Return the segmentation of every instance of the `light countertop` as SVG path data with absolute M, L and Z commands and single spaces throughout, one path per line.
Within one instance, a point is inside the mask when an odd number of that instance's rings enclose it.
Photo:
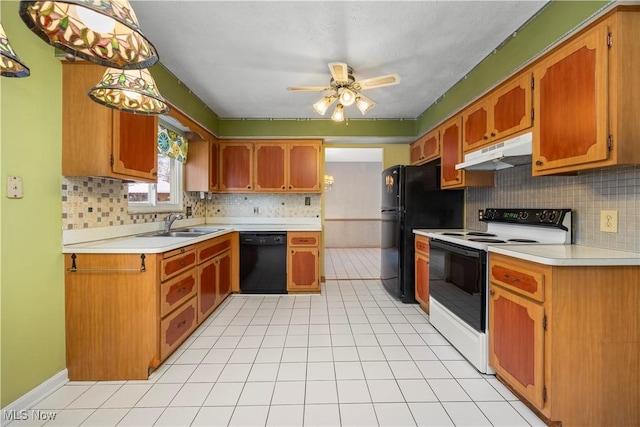
M 320 223 L 300 224 L 292 224 L 278 223 L 268 224 L 248 223 L 246 224 L 214 224 L 198 225 L 198 228 L 215 228 L 220 230 L 215 232 L 193 237 L 168 237 L 137 235 L 131 235 L 64 245 L 61 253 L 160 253 L 169 251 L 217 237 L 235 231 L 255 231 L 259 232 L 272 231 L 322 231 Z
M 620 251 L 594 247 L 581 245 L 497 245 L 488 247 L 489 253 L 496 253 L 542 264 L 556 266 L 640 266 L 640 253 Z

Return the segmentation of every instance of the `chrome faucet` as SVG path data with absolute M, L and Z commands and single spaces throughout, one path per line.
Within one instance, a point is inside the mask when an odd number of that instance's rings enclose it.
M 164 228 L 164 232 L 168 233 L 171 229 L 171 227 L 174 221 L 179 219 L 183 219 L 183 217 L 181 214 L 177 214 L 173 216 L 175 214 L 171 213 L 164 218 L 165 223 Z

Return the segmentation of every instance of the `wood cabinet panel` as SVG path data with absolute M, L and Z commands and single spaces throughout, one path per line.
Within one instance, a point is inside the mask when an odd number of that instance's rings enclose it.
M 253 190 L 253 144 L 249 143 L 230 143 L 226 142 L 220 145 L 220 180 L 219 185 L 220 191 L 232 191 L 243 192 Z
M 163 260 L 161 262 L 161 280 L 163 281 L 167 279 L 191 268 L 196 265 L 196 252 L 194 248 L 185 252 Z
M 289 183 L 288 190 L 300 192 L 321 192 L 320 180 L 321 162 L 321 146 L 319 142 L 303 143 L 305 142 L 293 142 L 288 147 L 288 177 Z
M 210 138 L 210 147 L 209 154 L 210 158 L 209 165 L 209 191 L 217 191 L 219 188 L 219 144 L 215 138 Z
M 222 252 L 231 248 L 231 236 L 223 236 L 218 238 L 209 240 L 202 243 L 197 247 L 198 258 L 198 262 L 200 263 L 221 253 Z
M 181 344 L 193 331 L 197 326 L 196 299 L 194 296 L 190 301 L 161 321 L 160 328 L 160 355 L 163 360 Z
M 463 139 L 463 151 L 468 151 L 482 146 L 489 142 L 490 138 L 488 132 L 490 127 L 489 114 L 489 100 L 485 99 L 475 105 L 463 113 L 463 124 L 464 128 Z
M 281 192 L 287 189 L 286 184 L 287 180 L 286 171 L 286 166 L 287 146 L 278 144 L 255 144 L 254 148 L 255 152 L 255 191 L 276 191 Z
M 218 268 L 218 288 L 217 293 L 218 301 L 218 305 L 231 293 L 232 289 L 232 260 L 231 251 L 227 251 L 218 257 L 219 261 Z
M 421 307 L 425 312 L 429 313 L 429 240 L 427 237 L 419 235 L 415 235 L 414 241 L 415 251 L 414 261 L 415 277 L 415 297 Z
M 200 323 L 212 312 L 216 305 L 217 299 L 217 259 L 214 258 L 207 261 L 198 266 L 199 287 L 198 292 L 198 323 Z
M 499 375 L 508 379 L 509 383 L 519 392 L 538 407 L 542 408 L 544 404 L 543 394 L 544 382 L 543 360 L 544 354 L 543 335 L 544 337 L 543 323 L 544 309 L 542 305 L 504 290 L 497 286 L 490 286 L 490 333 L 489 337 L 490 357 L 490 363 Z
M 138 115 L 124 112 L 114 113 L 114 134 L 113 153 L 114 158 L 113 171 L 115 173 L 145 178 L 152 180 L 157 180 L 157 139 L 158 127 L 157 116 L 150 116 Z M 155 155 L 148 155 L 153 151 Z
M 197 277 L 196 272 L 192 269 L 162 284 L 161 288 L 160 303 L 160 314 L 162 318 L 187 300 L 196 295 L 197 289 Z
M 461 145 L 460 141 L 461 129 L 460 118 L 457 117 L 441 126 L 441 175 L 442 179 L 441 188 L 456 188 L 464 185 L 463 176 L 463 171 L 455 170 L 455 165 L 461 162 Z
M 417 165 L 422 164 L 439 157 L 440 155 L 440 137 L 439 130 L 435 130 L 430 132 L 411 144 L 410 151 L 410 161 L 412 165 Z
M 499 257 L 492 264 L 489 273 L 491 281 L 505 288 L 522 295 L 540 302 L 544 302 L 544 285 L 546 280 L 551 280 L 551 269 L 550 267 L 519 260 Z

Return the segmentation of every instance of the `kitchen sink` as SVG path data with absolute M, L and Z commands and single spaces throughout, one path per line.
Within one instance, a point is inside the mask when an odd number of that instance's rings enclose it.
M 182 229 L 178 229 L 169 232 L 161 231 L 141 235 L 138 237 L 198 237 L 204 235 L 213 233 L 222 230 L 215 228 L 184 228 Z

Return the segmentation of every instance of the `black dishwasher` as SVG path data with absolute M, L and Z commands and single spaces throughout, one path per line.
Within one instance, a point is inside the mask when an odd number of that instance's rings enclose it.
M 240 232 L 240 289 L 242 293 L 269 294 L 287 294 L 286 277 L 286 233 L 268 232 Z

